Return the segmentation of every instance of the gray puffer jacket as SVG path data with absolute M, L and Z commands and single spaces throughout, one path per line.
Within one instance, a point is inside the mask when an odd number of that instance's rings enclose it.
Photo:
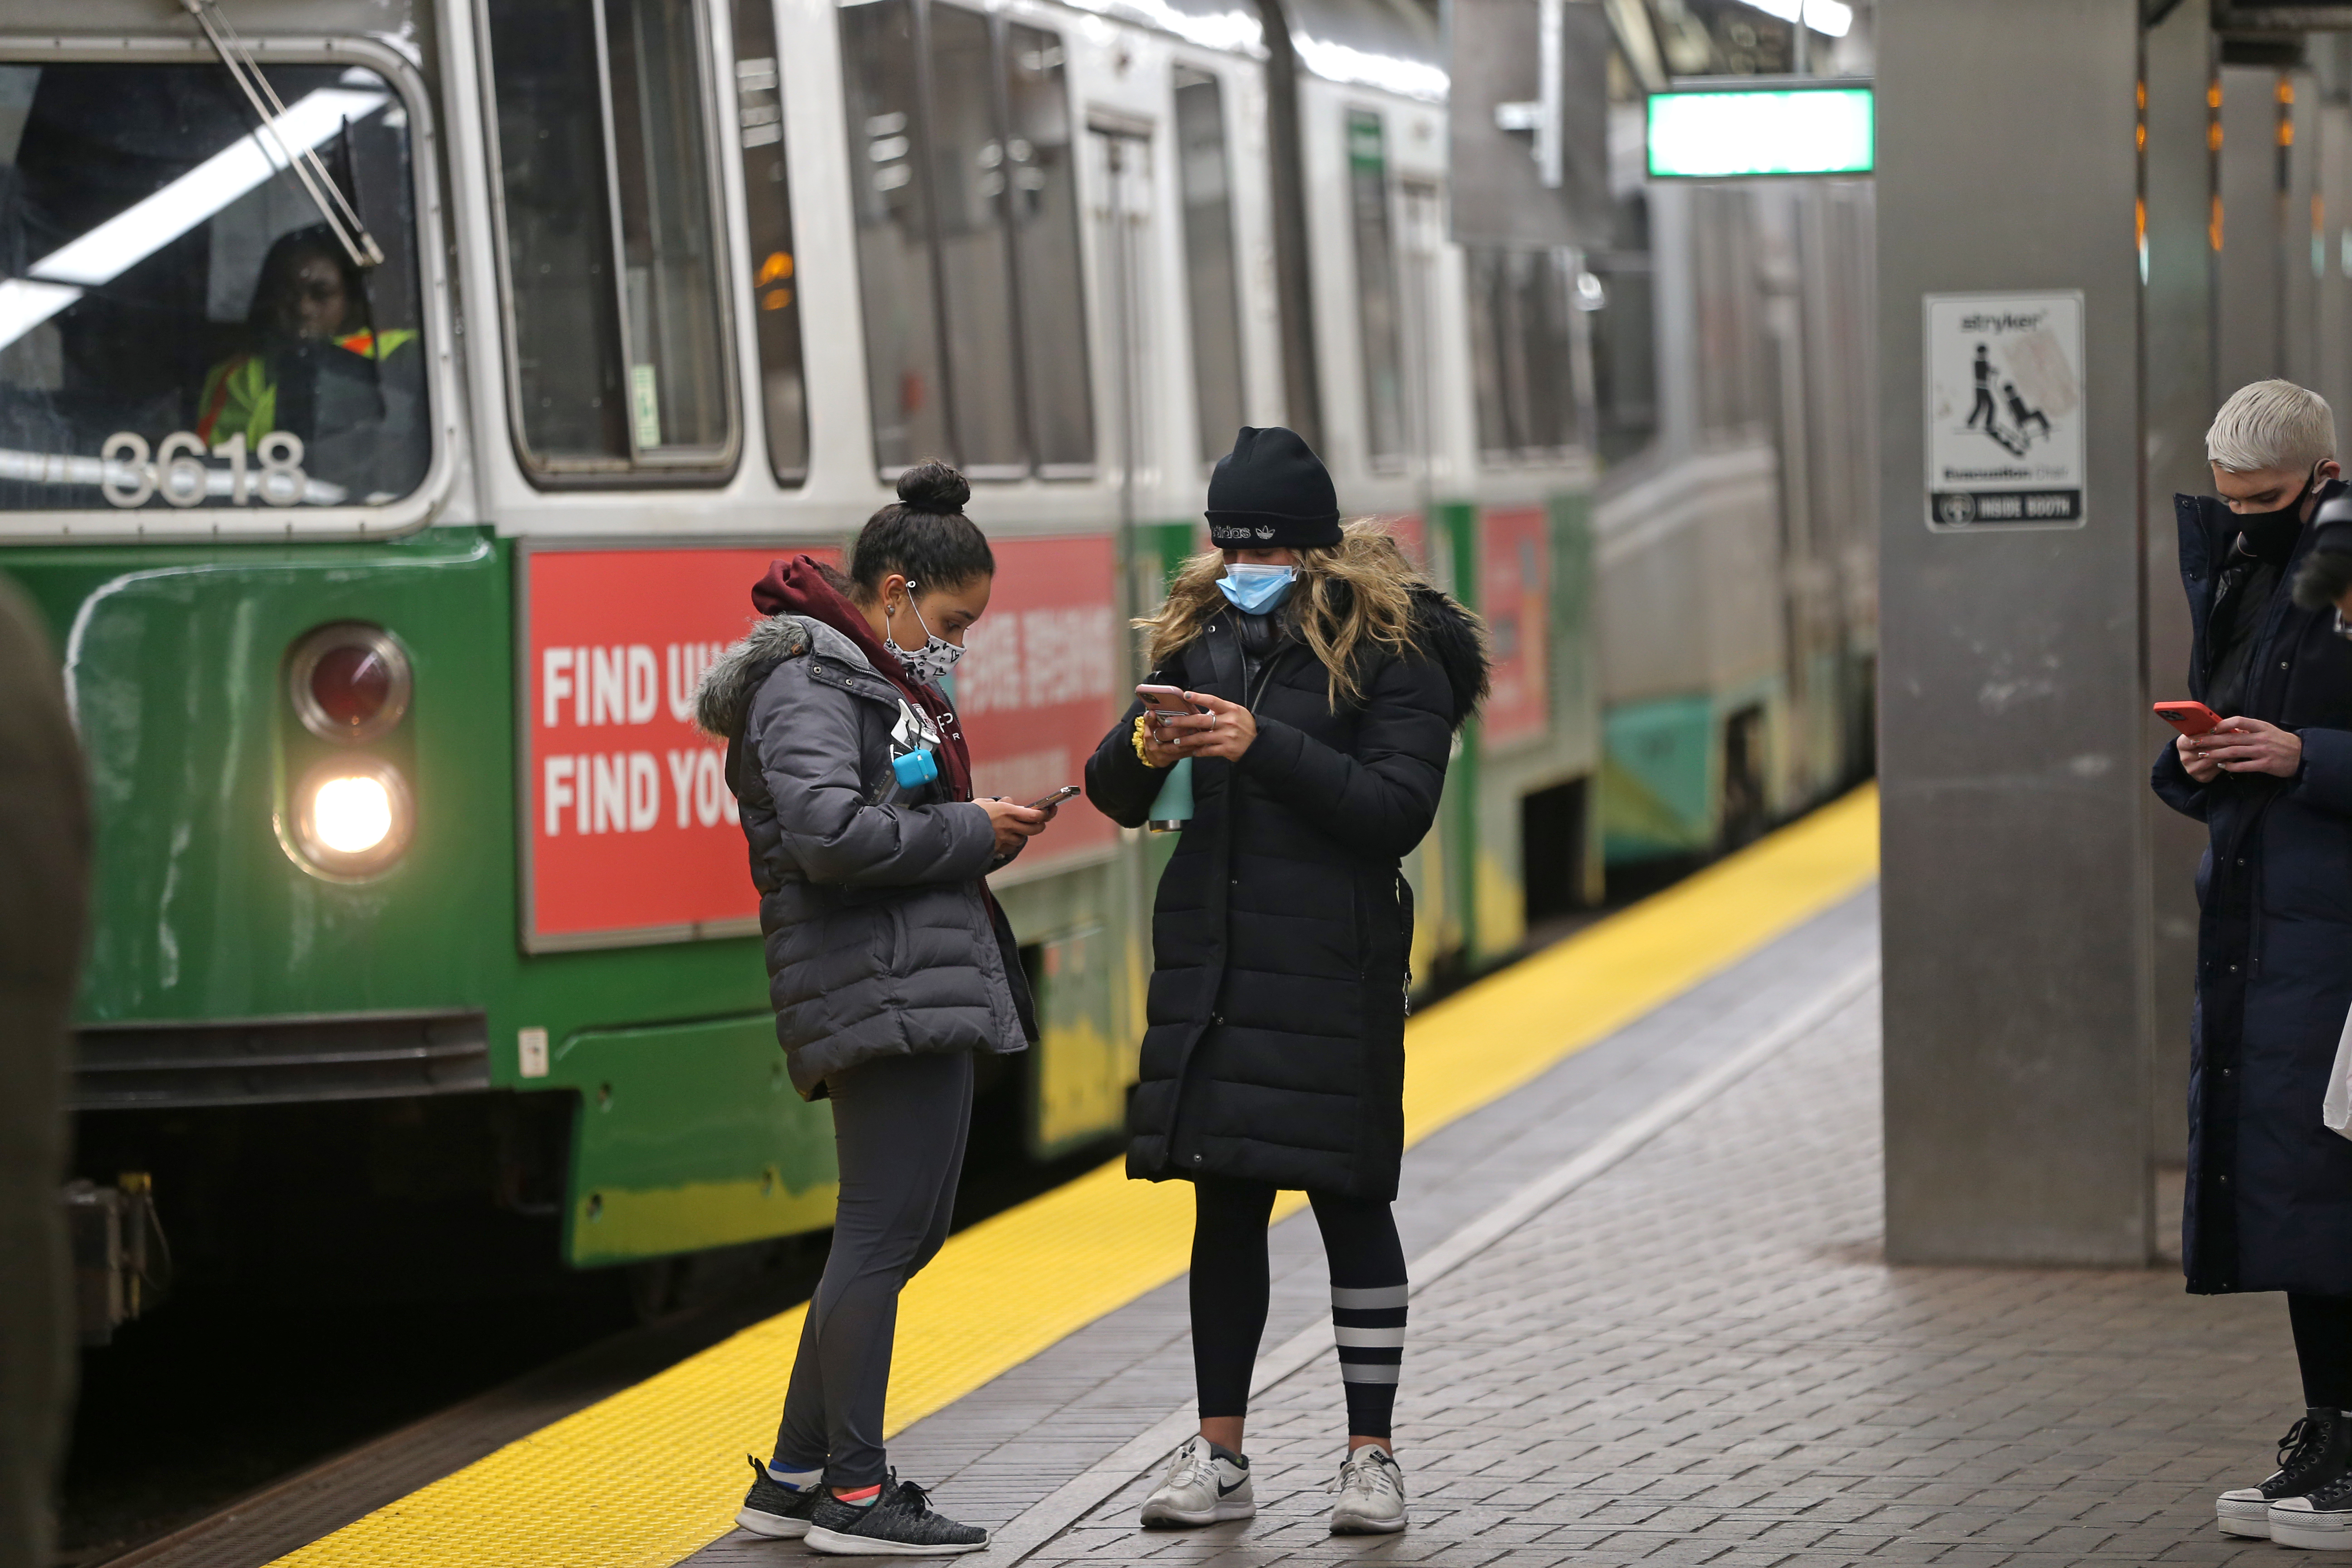
M 903 790 L 892 771 L 894 757 L 943 742 L 926 718 L 840 632 L 816 619 L 783 615 L 763 620 L 705 674 L 697 715 L 705 731 L 729 741 L 728 780 L 738 800 L 761 909 L 772 1006 L 795 1086 L 806 1099 L 824 1098 L 827 1075 L 883 1057 L 970 1050 L 1006 1053 L 1025 1049 L 1024 1021 L 982 877 L 999 863 L 990 818 L 977 805 L 950 801 L 940 781 Z

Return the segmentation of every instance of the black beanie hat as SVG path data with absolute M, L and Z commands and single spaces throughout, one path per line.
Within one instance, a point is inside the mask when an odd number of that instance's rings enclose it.
M 1289 548 L 1338 545 L 1342 536 L 1334 485 L 1326 468 L 1300 437 L 1285 427 L 1244 427 L 1240 428 L 1232 452 L 1216 462 L 1208 488 L 1206 516 L 1213 543 L 1222 548 Z

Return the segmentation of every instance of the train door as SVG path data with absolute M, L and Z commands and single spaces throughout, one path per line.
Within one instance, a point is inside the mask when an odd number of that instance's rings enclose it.
M 1407 455 L 1424 511 L 1434 499 L 1433 456 L 1442 441 L 1438 425 L 1439 265 L 1445 223 L 1437 184 L 1408 179 L 1400 185 L 1400 299 Z
M 1152 338 L 1152 142 L 1148 133 L 1131 126 L 1097 123 L 1089 127 L 1089 158 L 1093 165 L 1095 198 L 1092 212 L 1100 282 L 1102 336 L 1107 360 L 1102 384 L 1119 478 L 1120 526 L 1128 533 L 1137 524 L 1138 492 L 1157 481 L 1159 456 L 1151 436 L 1157 426 L 1149 367 L 1157 363 Z

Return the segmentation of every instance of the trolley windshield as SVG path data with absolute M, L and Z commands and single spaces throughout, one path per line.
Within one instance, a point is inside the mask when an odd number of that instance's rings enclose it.
M 267 75 L 285 108 L 264 121 L 224 67 L 106 63 L 0 64 L 0 510 L 245 510 L 392 504 L 420 486 L 431 456 L 406 113 L 389 82 L 364 68 L 270 66 Z M 308 150 L 342 193 L 384 257 L 362 267 L 322 206 L 334 197 L 289 163 Z

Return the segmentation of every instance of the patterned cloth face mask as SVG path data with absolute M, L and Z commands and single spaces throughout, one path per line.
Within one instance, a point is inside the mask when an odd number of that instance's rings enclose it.
M 908 609 L 913 612 L 928 640 L 921 647 L 911 651 L 899 647 L 886 630 L 884 640 L 886 647 L 898 658 L 909 675 L 920 682 L 936 684 L 951 671 L 966 650 L 931 633 L 915 603 L 916 582 L 907 584 Z

